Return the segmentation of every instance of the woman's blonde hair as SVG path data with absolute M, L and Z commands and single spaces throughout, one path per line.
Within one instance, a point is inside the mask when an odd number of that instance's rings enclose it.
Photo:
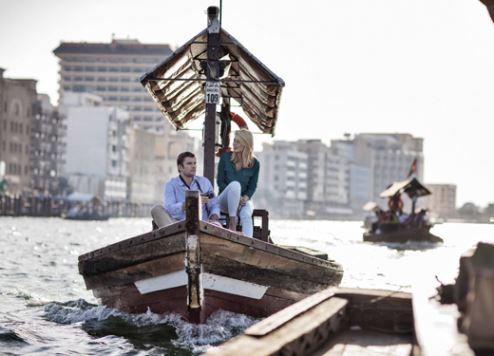
M 244 148 L 241 152 L 233 152 L 231 160 L 235 163 L 241 163 L 241 168 L 248 168 L 252 167 L 254 163 L 253 146 L 253 135 L 249 130 L 245 129 L 240 129 L 235 132 L 235 138 L 243 144 Z

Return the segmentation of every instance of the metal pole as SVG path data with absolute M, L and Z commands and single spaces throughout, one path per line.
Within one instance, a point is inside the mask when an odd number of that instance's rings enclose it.
M 208 7 L 207 13 L 208 17 L 208 36 L 207 55 L 206 78 L 206 87 L 209 84 L 219 84 L 220 68 L 219 64 L 220 54 L 220 26 L 218 18 L 219 16 L 219 7 Z M 209 179 L 214 188 L 215 164 L 215 150 L 216 106 L 219 100 L 219 96 L 215 94 L 209 96 L 206 88 L 206 106 L 204 134 L 204 176 Z

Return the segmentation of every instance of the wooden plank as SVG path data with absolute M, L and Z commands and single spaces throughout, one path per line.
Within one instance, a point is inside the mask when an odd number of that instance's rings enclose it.
M 91 259 L 86 259 L 79 261 L 79 273 L 85 276 L 94 275 L 119 269 L 177 253 L 185 251 L 185 245 L 183 232 L 166 238 L 154 240 L 123 249 L 119 249 L 111 253 L 95 256 Z
M 184 251 L 173 255 L 170 255 L 149 261 L 107 272 L 95 275 L 89 275 L 84 277 L 85 284 L 88 289 L 92 289 L 104 287 L 110 287 L 132 283 L 139 280 L 155 277 L 184 269 Z
M 275 254 L 262 250 L 258 250 L 242 244 L 233 243 L 207 235 L 201 235 L 201 243 L 203 263 L 212 266 L 212 268 L 217 268 L 229 263 L 233 265 L 224 270 L 230 270 L 233 266 L 240 268 L 242 264 L 260 269 L 270 270 L 304 279 L 304 280 L 327 286 L 340 284 L 343 273 L 341 267 L 316 265 L 297 260 L 290 259 L 283 255 Z M 216 274 L 224 275 L 221 272 Z
M 246 335 L 242 335 L 227 342 L 219 347 L 207 352 L 206 355 L 234 355 L 238 356 L 243 355 L 255 355 L 257 356 L 278 354 L 283 355 L 310 355 L 315 352 L 324 340 L 331 335 L 347 327 L 346 321 L 345 310 L 348 302 L 340 298 L 333 297 L 326 300 L 291 320 L 286 324 L 263 337 L 255 337 Z
M 253 248 L 257 250 L 262 250 L 274 254 L 298 261 L 299 261 L 328 268 L 341 269 L 341 266 L 332 260 L 325 260 L 318 258 L 296 251 L 288 250 L 274 244 L 271 244 L 260 240 L 247 237 L 239 233 L 234 232 L 230 230 L 224 229 L 212 224 L 205 222 L 200 222 L 200 231 L 208 235 L 214 236 L 220 239 L 230 241 Z
M 159 239 L 166 238 L 173 235 L 178 234 L 185 231 L 185 226 L 184 221 L 180 221 L 173 224 L 163 227 L 159 229 L 126 239 L 104 247 L 79 256 L 79 261 L 82 261 L 90 259 L 94 259 L 96 257 L 108 254 L 112 254 L 120 250 L 146 243 Z
M 329 288 L 309 297 L 306 298 L 277 313 L 247 329 L 245 332 L 246 335 L 255 336 L 263 336 L 285 324 L 289 321 L 325 300 L 332 297 L 334 294 L 334 288 Z
M 280 269 L 258 267 L 254 265 L 242 263 L 222 256 L 210 256 L 203 258 L 204 271 L 215 274 L 254 283 L 261 285 L 302 293 L 307 295 L 313 293 L 318 292 L 332 285 L 336 285 L 339 280 L 334 280 L 331 275 L 327 276 L 327 271 L 312 270 L 313 271 L 300 271 L 280 268 Z M 313 281 L 314 277 L 311 272 L 315 275 L 320 273 L 323 278 L 319 281 Z

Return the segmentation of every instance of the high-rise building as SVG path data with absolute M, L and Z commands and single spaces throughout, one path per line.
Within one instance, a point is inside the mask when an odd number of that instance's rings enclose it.
M 54 50 L 54 54 L 60 59 L 59 82 L 60 103 L 66 92 L 88 92 L 100 96 L 103 100 L 102 105 L 120 108 L 128 112 L 132 122 L 147 130 L 166 131 L 168 127 L 156 106 L 153 100 L 140 83 L 140 76 L 151 69 L 173 52 L 168 44 L 145 44 L 133 39 L 114 39 L 109 43 L 63 42 Z

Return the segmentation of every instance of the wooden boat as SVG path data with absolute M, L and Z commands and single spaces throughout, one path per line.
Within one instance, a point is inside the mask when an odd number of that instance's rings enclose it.
M 400 201 L 402 206 L 401 195 L 406 194 L 412 201 L 412 207 L 410 213 L 405 221 L 399 222 L 395 212 L 390 207 L 390 211 L 383 211 L 376 203 L 370 202 L 365 205 L 363 210 L 374 211 L 378 217 L 378 221 L 371 223 L 366 219 L 364 226 L 366 230 L 363 235 L 363 241 L 377 242 L 405 243 L 411 241 L 419 242 L 440 243 L 444 242 L 441 238 L 431 233 L 430 230 L 434 225 L 425 220 L 425 210 L 423 209 L 418 213 L 415 212 L 416 201 L 420 197 L 429 195 L 432 193 L 413 176 L 403 181 L 395 182 L 379 195 L 383 198 L 387 198 L 391 201 Z M 396 219 L 396 221 L 391 222 L 392 219 Z M 384 217 L 385 221 L 380 220 Z M 401 213 L 401 207 L 399 209 Z
M 261 214 L 263 225 L 261 229 L 254 227 L 254 233 L 259 232 L 264 241 L 248 237 L 202 221 L 199 216 L 199 192 L 188 191 L 186 201 L 186 220 L 176 223 L 83 255 L 79 257 L 79 271 L 83 275 L 86 285 L 105 305 L 131 312 L 140 313 L 149 310 L 156 313 L 171 312 L 180 314 L 185 320 L 202 323 L 214 311 L 222 309 L 258 317 L 266 317 L 320 290 L 339 284 L 342 278 L 342 268 L 334 262 L 318 258 L 310 251 L 285 248 L 269 243 L 268 214 Z M 204 175 L 214 183 L 214 159 L 216 152 L 216 107 L 222 97 L 220 120 L 221 149 L 228 150 L 230 125 L 235 114 L 230 112 L 230 101 L 236 101 L 248 117 L 263 133 L 274 134 L 281 92 L 284 82 L 272 72 L 219 25 L 219 8 L 209 7 L 208 12 L 208 28 L 193 38 L 163 62 L 141 78 L 141 82 L 156 101 L 163 114 L 176 129 L 181 129 L 190 121 L 205 113 L 204 146 Z
M 105 305 L 133 313 L 141 313 L 150 310 L 156 313 L 173 312 L 192 322 L 204 322 L 212 312 L 221 309 L 258 317 L 266 317 L 314 293 L 338 284 L 342 277 L 342 269 L 338 264 L 296 251 L 287 249 L 256 239 L 251 238 L 199 220 L 199 192 L 189 192 L 186 203 L 187 219 L 162 228 L 79 256 L 79 271 L 84 277 L 86 285 Z
M 330 288 L 305 299 L 265 319 L 249 328 L 241 335 L 206 353 L 210 356 L 231 355 L 254 355 L 258 356 L 267 355 L 389 355 L 415 355 L 418 348 L 416 340 L 411 293 L 377 290 Z
M 388 224 L 386 225 L 382 224 L 379 233 L 368 231 L 364 232 L 363 237 L 363 241 L 374 242 L 408 243 L 409 241 L 435 243 L 442 243 L 443 241 L 441 238 L 435 235 L 430 232 L 432 225 L 427 225 L 420 227 L 406 227 L 399 224 Z
M 62 218 L 70 220 L 92 220 L 103 221 L 109 219 L 109 215 L 106 211 L 106 204 L 99 198 L 90 194 L 78 193 L 73 193 L 67 197 L 68 209 L 60 215 Z

